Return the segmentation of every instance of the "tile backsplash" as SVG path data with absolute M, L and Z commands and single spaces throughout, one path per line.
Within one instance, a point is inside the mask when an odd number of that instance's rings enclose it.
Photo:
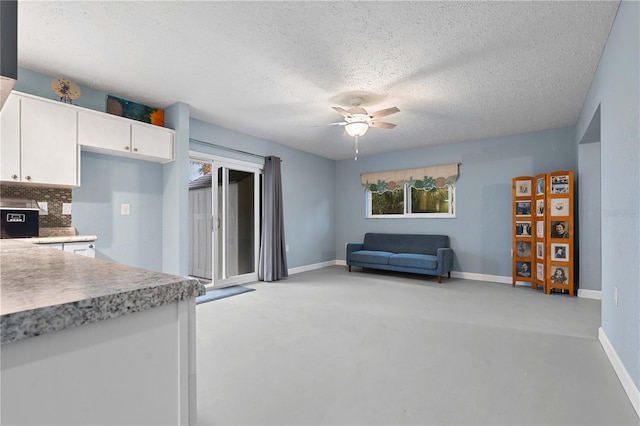
M 20 198 L 24 198 L 41 202 L 47 202 L 48 208 L 48 215 L 40 215 L 40 228 L 51 228 L 72 227 L 72 215 L 62 215 L 63 203 L 72 203 L 72 190 L 68 188 L 55 188 L 39 187 L 31 185 L 15 185 L 3 183 L 0 186 L 0 197 Z

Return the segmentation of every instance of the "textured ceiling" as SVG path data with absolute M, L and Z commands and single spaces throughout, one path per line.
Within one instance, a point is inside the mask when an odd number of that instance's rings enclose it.
M 18 65 L 47 75 L 65 77 L 82 85 L 163 109 L 178 101 L 189 104 L 194 118 L 333 159 L 353 157 L 353 142 L 340 127 L 324 125 L 341 119 L 331 106 L 349 107 L 349 94 L 363 92 L 368 111 L 397 106 L 401 111 L 382 120 L 398 124 L 394 130 L 371 129 L 360 140 L 360 156 L 435 144 L 472 140 L 575 125 L 619 4 L 615 1 L 487 2 L 66 2 L 19 2 Z

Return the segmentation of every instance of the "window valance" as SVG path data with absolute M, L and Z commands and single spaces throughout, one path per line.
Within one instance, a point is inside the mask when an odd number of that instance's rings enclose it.
M 455 183 L 458 176 L 458 163 L 420 168 L 391 171 L 368 173 L 361 174 L 361 182 L 365 190 L 379 193 L 403 189 L 405 182 L 409 187 L 427 191 L 431 191 Z

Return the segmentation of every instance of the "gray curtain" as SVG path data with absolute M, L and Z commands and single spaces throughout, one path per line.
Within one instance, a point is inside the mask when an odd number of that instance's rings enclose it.
M 263 182 L 263 198 L 262 229 L 258 270 L 258 278 L 262 281 L 276 281 L 288 277 L 282 197 L 281 170 L 281 161 L 279 157 L 270 156 L 265 158 Z

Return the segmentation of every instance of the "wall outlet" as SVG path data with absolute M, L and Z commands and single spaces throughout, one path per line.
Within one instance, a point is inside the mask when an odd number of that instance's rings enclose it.
M 130 215 L 130 204 L 121 204 L 121 215 Z
M 62 208 L 62 214 L 65 215 L 71 215 L 72 213 L 72 204 L 70 203 L 63 203 Z
M 48 215 L 48 202 L 37 202 L 39 209 L 39 215 L 44 216 L 44 215 Z
M 619 306 L 619 300 L 618 289 L 615 285 L 614 287 L 613 292 L 614 303 L 616 307 Z

